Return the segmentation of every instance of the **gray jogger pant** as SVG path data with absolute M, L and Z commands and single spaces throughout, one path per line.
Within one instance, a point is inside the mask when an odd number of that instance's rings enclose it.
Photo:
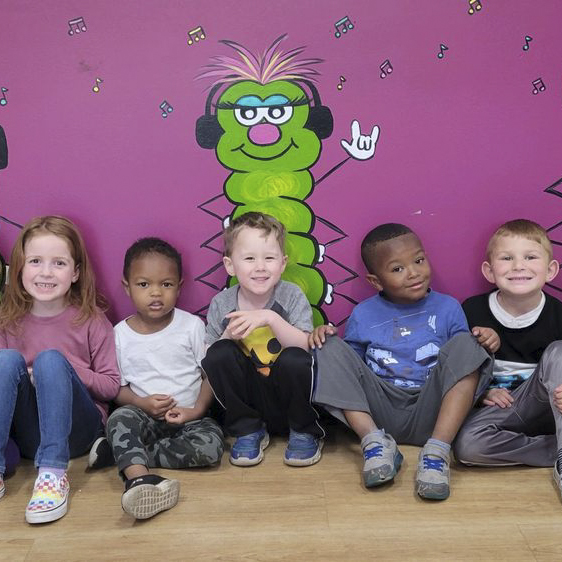
M 490 384 L 492 360 L 488 354 L 470 333 L 458 333 L 441 347 L 437 363 L 432 369 L 424 385 L 420 388 L 409 389 L 396 386 L 375 375 L 352 348 L 336 336 L 329 337 L 321 349 L 316 350 L 317 378 L 313 401 L 321 405 L 337 418 L 347 424 L 342 410 L 362 411 L 369 413 L 377 426 L 393 436 L 398 443 L 422 446 L 432 434 L 444 395 L 460 380 L 473 372 L 479 372 L 479 381 L 474 401 Z
M 143 465 L 150 469 L 157 467 L 175 469 L 209 466 L 220 462 L 224 450 L 223 433 L 218 424 L 209 417 L 179 425 L 170 424 L 165 421 L 154 419 L 138 407 L 129 405 L 118 408 L 110 416 L 107 423 L 107 436 L 115 457 L 120 472 L 132 465 Z
M 554 405 L 553 400 L 554 389 L 562 384 L 562 341 L 556 341 L 547 347 L 533 375 L 511 393 L 514 399 L 510 408 L 501 408 L 497 406 L 485 406 L 474 410 L 467 418 L 454 443 L 454 450 L 457 460 L 466 464 L 487 465 L 512 465 L 523 464 L 532 466 L 547 467 L 553 466 L 557 456 L 558 449 L 562 447 L 562 415 Z

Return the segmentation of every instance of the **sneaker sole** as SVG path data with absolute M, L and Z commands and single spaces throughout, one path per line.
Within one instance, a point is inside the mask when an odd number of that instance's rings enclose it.
M 167 510 L 175 506 L 179 500 L 180 485 L 177 480 L 167 480 L 156 485 L 143 484 L 133 487 L 123 494 L 122 499 L 122 507 L 125 512 L 137 519 L 147 519 L 152 517 L 162 511 Z
M 424 499 L 431 500 L 444 500 L 448 498 L 450 494 L 449 487 L 445 490 L 441 490 L 435 489 L 430 485 L 425 484 L 416 482 L 416 491 L 419 496 Z
M 393 480 L 400 469 L 401 465 L 403 461 L 403 456 L 398 450 L 394 460 L 394 471 L 387 476 L 388 477 L 382 479 L 375 475 L 372 475 L 370 471 L 362 473 L 364 486 L 367 488 L 373 488 L 387 483 Z
M 316 463 L 320 460 L 322 455 L 321 453 L 323 446 L 323 441 L 319 441 L 319 446 L 314 456 L 306 459 L 292 459 L 285 456 L 283 460 L 286 465 L 299 467 L 302 466 L 308 466 L 312 465 Z
M 28 524 L 36 524 L 52 522 L 57 520 L 63 517 L 67 513 L 68 507 L 68 495 L 63 503 L 55 508 L 47 511 L 35 512 L 28 512 L 26 509 L 25 518 Z
M 264 450 L 269 444 L 269 434 L 266 433 L 265 437 L 260 443 L 260 450 L 258 455 L 254 458 L 245 457 L 233 458 L 231 454 L 229 458 L 231 464 L 244 467 L 257 465 L 257 464 L 261 463 L 264 458 Z

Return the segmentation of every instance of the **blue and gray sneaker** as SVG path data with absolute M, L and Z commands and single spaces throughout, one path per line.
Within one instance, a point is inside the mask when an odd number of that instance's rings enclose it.
M 258 464 L 263 460 L 264 456 L 263 450 L 269 445 L 269 436 L 264 427 L 260 430 L 243 436 L 237 437 L 231 449 L 230 458 L 231 463 L 238 466 L 252 466 Z
M 420 452 L 416 477 L 415 484 L 416 491 L 421 498 L 433 500 L 443 500 L 448 498 L 450 493 L 449 482 L 450 472 L 449 467 L 450 459 L 449 454 L 445 453 L 442 449 L 427 442 Z
M 285 451 L 284 458 L 285 464 L 293 466 L 307 466 L 317 463 L 321 457 L 321 451 L 323 444 L 323 440 L 307 433 L 300 433 L 291 429 L 287 446 Z
M 368 488 L 379 486 L 393 480 L 400 467 L 403 460 L 403 456 L 398 449 L 395 441 L 388 433 L 381 437 L 372 432 L 363 437 L 361 443 L 364 459 L 364 466 L 362 472 L 362 476 L 365 487 Z

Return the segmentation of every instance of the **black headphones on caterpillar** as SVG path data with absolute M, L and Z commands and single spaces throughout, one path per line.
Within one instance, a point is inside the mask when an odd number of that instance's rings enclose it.
M 215 149 L 224 131 L 215 114 L 212 113 L 212 104 L 215 93 L 225 84 L 219 83 L 212 87 L 207 98 L 205 106 L 205 114 L 198 118 L 196 124 L 196 139 L 199 146 L 206 149 Z M 304 83 L 309 89 L 312 95 L 314 105 L 310 107 L 308 119 L 304 127 L 313 131 L 321 139 L 327 138 L 332 134 L 333 128 L 333 117 L 330 109 L 326 106 L 322 105 L 319 93 L 317 89 L 313 83 L 307 80 L 301 80 L 295 83 Z

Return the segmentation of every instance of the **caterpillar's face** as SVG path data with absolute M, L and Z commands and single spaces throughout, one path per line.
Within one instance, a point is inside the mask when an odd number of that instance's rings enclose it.
M 293 171 L 306 169 L 315 163 L 320 153 L 320 141 L 314 132 L 304 127 L 309 115 L 310 102 L 305 91 L 297 84 L 289 81 L 280 80 L 263 85 L 253 81 L 244 81 L 238 82 L 226 89 L 220 97 L 217 104 L 217 118 L 224 131 L 217 146 L 217 157 L 221 164 L 231 170 L 248 172 L 258 170 L 276 170 Z

